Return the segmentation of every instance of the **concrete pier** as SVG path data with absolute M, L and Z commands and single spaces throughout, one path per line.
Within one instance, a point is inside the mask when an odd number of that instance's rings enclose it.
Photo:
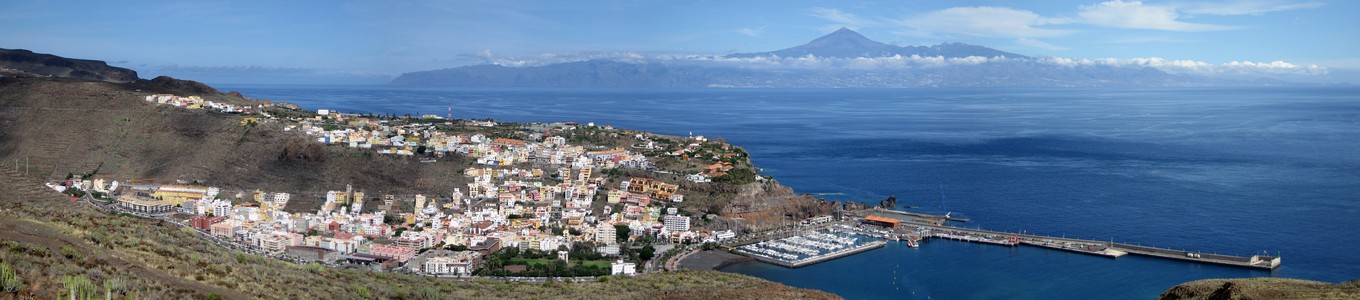
M 1012 238 L 1020 244 L 1094 255 L 1116 258 L 1128 254 L 1134 254 L 1162 258 L 1268 270 L 1279 267 L 1281 263 L 1280 258 L 1260 255 L 1248 257 L 1203 253 L 1109 242 L 1044 236 L 1027 234 L 1008 233 L 985 230 L 923 224 L 914 224 L 920 226 L 927 227 L 933 232 L 946 232 L 946 235 L 976 237 L 971 239 L 948 238 L 952 239 L 1012 246 L 1005 242 L 998 241 L 995 237 L 1004 235 L 1008 240 Z M 939 233 L 933 236 L 940 237 Z
M 871 216 L 893 218 L 901 221 L 899 231 L 905 230 L 909 227 L 919 227 L 928 229 L 930 233 L 924 236 L 953 240 L 1010 246 L 1025 245 L 1114 258 L 1132 254 L 1162 258 L 1268 270 L 1277 268 L 1282 264 L 1279 257 L 1259 255 L 1247 257 L 1205 253 L 1100 241 L 1025 234 L 1010 233 L 945 225 L 946 218 L 941 216 L 881 209 L 864 211 L 864 216 Z

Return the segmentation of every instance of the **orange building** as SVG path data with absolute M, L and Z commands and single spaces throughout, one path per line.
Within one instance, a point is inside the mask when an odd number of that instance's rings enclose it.
M 881 226 L 889 228 L 895 228 L 899 225 L 901 221 L 897 219 L 880 217 L 874 216 L 866 216 L 863 222 L 867 224 Z

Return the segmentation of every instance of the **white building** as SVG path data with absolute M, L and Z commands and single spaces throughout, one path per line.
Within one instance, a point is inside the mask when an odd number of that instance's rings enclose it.
M 288 193 L 279 192 L 281 193 L 274 193 L 272 199 L 275 206 L 282 208 L 287 204 L 291 197 L 292 196 Z
M 562 245 L 557 237 L 546 237 L 539 241 L 539 248 L 538 250 L 546 252 L 552 252 L 557 251 L 558 247 Z
M 603 246 L 597 247 L 596 251 L 603 255 L 608 255 L 615 256 L 620 254 L 621 250 L 619 246 L 615 244 L 611 244 Z
M 668 231 L 673 232 L 684 232 L 690 230 L 690 219 L 687 217 L 679 215 L 666 215 L 663 222 L 664 226 Z
M 631 262 L 624 262 L 621 260 L 611 263 L 611 275 L 626 275 L 630 276 L 636 274 L 636 264 Z
M 465 251 L 453 256 L 442 256 L 429 259 L 424 265 L 424 272 L 429 274 L 440 275 L 470 276 L 479 264 L 480 254 L 472 251 Z M 474 258 L 465 258 L 462 256 L 472 257 Z
M 213 200 L 211 204 L 211 210 L 214 216 L 221 216 L 226 217 L 230 216 L 232 206 L 229 201 L 223 200 Z
M 735 238 L 737 236 L 736 235 L 733 231 L 729 230 L 725 230 L 727 231 L 722 231 L 714 233 L 714 238 L 719 241 L 721 241 Z
M 596 227 L 595 236 L 595 241 L 602 243 L 612 243 L 616 242 L 617 238 L 616 234 L 616 229 L 605 222 Z

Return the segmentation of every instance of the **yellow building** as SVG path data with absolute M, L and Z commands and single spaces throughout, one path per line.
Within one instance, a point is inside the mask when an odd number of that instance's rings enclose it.
M 139 199 L 131 196 L 123 196 L 118 198 L 119 205 L 129 210 L 146 213 L 154 213 L 167 212 L 172 211 L 175 205 L 166 201 L 148 200 Z
M 185 202 L 196 201 L 205 197 L 207 189 L 203 187 L 175 185 L 166 185 L 161 187 L 151 195 L 153 198 L 168 202 L 174 205 L 179 205 Z
M 667 200 L 677 191 L 679 186 L 674 184 L 669 184 L 658 180 L 643 178 L 632 178 L 629 183 L 628 191 L 636 193 L 646 194 L 655 199 L 662 200 Z

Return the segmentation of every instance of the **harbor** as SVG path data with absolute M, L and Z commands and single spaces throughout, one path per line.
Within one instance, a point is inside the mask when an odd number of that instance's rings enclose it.
M 872 209 L 854 214 L 848 214 L 842 221 L 805 230 L 770 236 L 762 240 L 748 240 L 728 245 L 730 251 L 767 263 L 792 268 L 797 268 L 884 247 L 888 241 L 902 241 L 914 248 L 932 238 L 937 239 L 1011 247 L 1031 246 L 1116 259 L 1130 254 L 1169 259 L 1256 269 L 1272 270 L 1282 265 L 1279 257 L 1266 255 L 1236 256 L 1101 241 L 1005 232 L 950 226 L 948 222 L 960 222 L 967 219 L 883 209 Z
M 848 229 L 843 225 L 838 225 L 781 238 L 743 245 L 734 248 L 734 252 L 747 255 L 760 261 L 791 268 L 796 268 L 826 261 L 886 246 L 886 241 L 875 237 L 858 233 Z

